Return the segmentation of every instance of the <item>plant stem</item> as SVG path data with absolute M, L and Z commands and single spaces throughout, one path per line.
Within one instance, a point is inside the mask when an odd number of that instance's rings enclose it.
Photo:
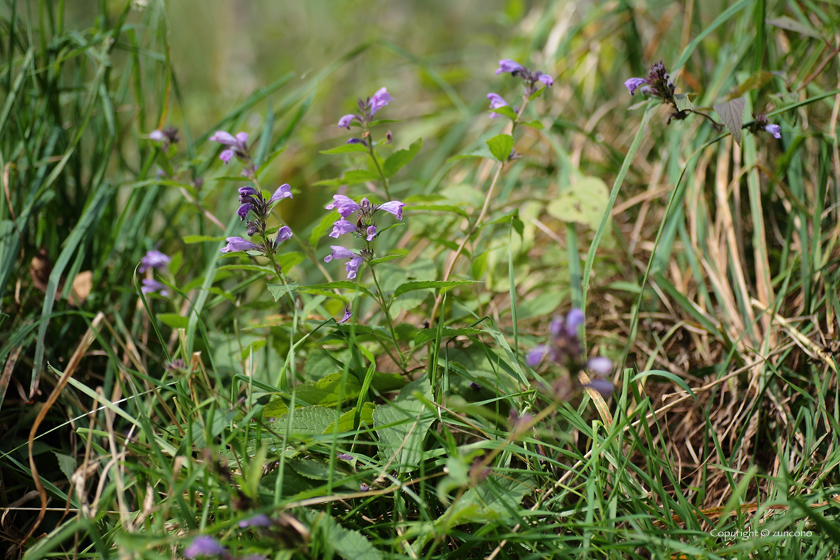
M 390 306 L 385 303 L 385 295 L 381 288 L 375 273 L 375 267 L 371 266 L 370 268 L 374 282 L 378 292 L 380 306 L 386 318 L 394 344 L 400 358 L 400 369 L 405 370 L 404 358 L 397 341 L 397 336 L 390 317 L 389 308 Z
M 391 197 L 389 192 L 389 188 L 388 181 L 375 155 L 372 136 L 371 137 L 369 133 L 368 138 L 368 144 L 369 152 L 375 164 L 381 178 L 386 196 L 390 201 Z

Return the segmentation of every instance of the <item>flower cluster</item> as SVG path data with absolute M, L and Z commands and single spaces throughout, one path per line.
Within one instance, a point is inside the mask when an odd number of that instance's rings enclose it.
M 226 165 L 235 157 L 246 165 L 242 175 L 253 178 L 256 172 L 256 168 L 250 155 L 248 143 L 249 135 L 245 132 L 239 132 L 234 136 L 227 132 L 223 131 L 217 131 L 208 139 L 217 142 L 227 147 L 220 153 L 219 157 Z
M 549 331 L 551 338 L 548 343 L 536 346 L 526 357 L 526 362 L 530 367 L 535 368 L 546 358 L 552 362 L 565 366 L 571 375 L 572 379 L 576 381 L 577 373 L 585 369 L 600 376 L 607 376 L 612 370 L 613 365 L 611 360 L 605 357 L 594 357 L 586 361 L 580 341 L 578 332 L 585 322 L 584 313 L 579 309 L 572 309 L 565 318 L 561 316 L 555 317 L 550 324 Z M 587 386 L 607 396 L 613 389 L 612 383 L 604 379 L 594 379 Z M 566 379 L 561 379 L 558 384 L 562 386 L 566 383 Z
M 528 97 L 537 91 L 541 82 L 547 88 L 553 86 L 553 79 L 548 75 L 540 71 L 532 71 L 513 60 L 505 59 L 499 61 L 499 67 L 494 74 L 509 73 L 513 76 L 521 78 L 526 88 L 526 97 Z M 497 109 L 503 107 L 510 106 L 503 97 L 495 93 L 488 93 L 487 97 L 490 102 L 490 110 Z M 496 118 L 500 115 L 491 112 L 490 118 Z M 515 113 L 518 110 L 514 107 L 512 107 Z
M 405 204 L 399 201 L 390 201 L 380 205 L 373 204 L 365 197 L 358 203 L 344 195 L 334 195 L 334 201 L 325 207 L 329 210 L 335 209 L 340 214 L 340 219 L 334 223 L 330 237 L 337 239 L 340 235 L 351 233 L 365 240 L 368 244 L 377 237 L 377 228 L 373 220 L 375 214 L 380 210 L 387 212 L 395 216 L 398 220 L 402 220 L 402 211 Z M 324 258 L 325 263 L 335 259 L 347 259 L 346 270 L 348 279 L 355 279 L 358 271 L 363 262 L 373 257 L 373 252 L 368 248 L 363 249 L 358 253 L 341 246 L 331 246 L 332 253 Z M 347 220 L 356 213 L 357 218 L 353 221 Z
M 142 259 L 138 270 L 142 273 L 156 269 L 163 269 L 167 267 L 171 260 L 167 255 L 155 249 L 151 249 Z M 165 297 L 169 297 L 169 293 L 164 284 L 151 277 L 142 279 L 142 285 L 141 292 L 145 295 L 156 292 Z
M 148 136 L 149 140 L 156 142 L 162 142 L 162 147 L 165 152 L 170 145 L 177 144 L 179 140 L 178 129 L 171 126 L 164 129 L 151 131 Z
M 662 100 L 662 102 L 676 107 L 674 96 L 675 92 L 675 86 L 666 70 L 664 63 L 660 60 L 651 67 L 647 78 L 631 78 L 625 81 L 625 85 L 632 97 L 637 89 L 643 94 L 651 95 Z
M 770 124 L 765 114 L 760 114 L 752 113 L 753 118 L 752 122 L 744 125 L 743 128 L 747 130 L 753 134 L 757 134 L 762 131 L 770 133 L 777 139 L 781 139 L 781 129 L 779 125 L 774 124 Z
M 373 121 L 373 117 L 379 110 L 387 105 L 393 99 L 387 91 L 387 87 L 382 87 L 373 95 L 365 99 L 359 98 L 357 102 L 359 113 L 353 113 L 342 116 L 338 123 L 338 127 L 350 129 L 352 123 L 356 123 L 365 129 L 369 128 Z M 360 143 L 367 145 L 364 139 L 353 138 L 346 143 Z

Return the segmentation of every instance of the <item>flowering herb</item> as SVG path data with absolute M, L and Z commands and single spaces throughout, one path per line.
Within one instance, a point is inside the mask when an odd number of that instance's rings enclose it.
M 374 216 L 380 209 L 395 216 L 398 220 L 402 220 L 402 211 L 405 204 L 398 201 L 390 201 L 380 205 L 372 204 L 366 197 L 358 204 L 347 196 L 341 195 L 334 195 L 334 202 L 327 205 L 325 209 L 336 209 L 342 218 L 335 222 L 330 237 L 335 238 L 348 233 L 353 233 L 357 236 L 363 238 L 368 242 L 373 241 L 377 234 L 377 229 L 373 221 Z M 351 222 L 346 218 L 358 213 L 358 218 Z
M 759 114 L 753 113 L 753 122 L 744 125 L 743 128 L 755 135 L 761 132 L 766 132 L 772 134 L 777 139 L 781 139 L 781 129 L 779 125 L 774 124 L 770 124 L 765 114 Z
M 246 166 L 242 175 L 252 178 L 256 175 L 256 168 L 250 155 L 248 143 L 249 135 L 245 132 L 239 132 L 234 136 L 227 132 L 223 131 L 216 131 L 209 139 L 209 140 L 218 142 L 227 148 L 220 153 L 219 157 L 226 165 L 235 157 L 241 161 Z
M 184 551 L 184 556 L 189 559 L 193 559 L 202 556 L 227 556 L 227 551 L 215 538 L 206 535 L 202 535 L 193 539 L 191 543 Z
M 526 355 L 526 364 L 535 369 L 544 359 L 564 366 L 573 380 L 577 380 L 577 375 L 580 371 L 587 370 L 600 376 L 607 376 L 612 370 L 612 361 L 605 357 L 596 357 L 586 360 L 579 337 L 579 330 L 585 323 L 584 313 L 579 309 L 572 309 L 566 317 L 558 316 L 551 321 L 549 328 L 550 339 L 548 343 L 539 345 Z M 599 380 L 598 383 L 593 382 L 587 385 L 602 394 L 609 394 L 612 390 L 612 384 L 605 380 Z M 565 395 L 567 383 L 566 379 L 562 378 L 555 384 L 554 391 L 556 395 Z
M 500 95 L 493 93 L 488 93 L 487 97 L 490 101 L 490 109 L 497 109 L 503 107 L 510 106 Z M 492 112 L 488 118 L 496 118 L 500 116 L 499 114 Z
M 357 102 L 359 113 L 343 115 L 338 123 L 338 127 L 350 129 L 351 124 L 355 123 L 367 129 L 373 121 L 373 117 L 379 110 L 387 105 L 393 99 L 387 91 L 387 87 L 382 87 L 373 95 L 365 99 L 359 98 Z
M 324 262 L 328 263 L 335 259 L 347 259 L 346 268 L 347 278 L 351 280 L 356 278 L 358 270 L 367 257 L 368 261 L 373 256 L 372 252 L 366 249 L 362 249 L 358 254 L 342 246 L 331 246 L 332 253 L 324 258 Z
M 499 61 L 499 67 L 495 72 L 497 75 L 503 73 L 509 73 L 514 77 L 521 78 L 526 87 L 526 96 L 530 96 L 539 89 L 541 83 L 547 88 L 553 86 L 553 79 L 548 75 L 540 71 L 532 71 L 520 64 L 512 60 L 505 59 Z
M 150 278 L 142 279 L 142 285 L 141 292 L 145 295 L 157 292 L 162 296 L 167 297 L 170 295 L 165 284 Z
M 142 273 L 149 269 L 159 269 L 167 267 L 171 260 L 170 257 L 155 249 L 151 249 L 141 260 L 141 264 L 138 270 Z

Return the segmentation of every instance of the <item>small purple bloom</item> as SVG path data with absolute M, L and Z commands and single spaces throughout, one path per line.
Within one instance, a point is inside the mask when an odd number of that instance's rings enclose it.
M 249 197 L 258 195 L 260 193 L 253 187 L 249 186 L 245 186 L 238 189 L 239 194 L 240 192 L 240 197 L 239 199 L 241 203 L 248 201 L 243 199 L 245 197 Z
M 217 540 L 209 536 L 202 535 L 195 538 L 193 540 L 189 547 L 184 550 L 184 556 L 189 559 L 193 559 L 199 556 L 216 556 L 225 554 L 226 550 Z
M 529 367 L 533 368 L 539 365 L 539 364 L 548 352 L 549 349 L 547 345 L 538 345 L 527 354 L 526 358 L 526 362 Z
M 353 457 L 350 455 L 346 453 L 341 453 L 336 455 L 336 457 L 341 460 L 346 461 L 352 461 Z
M 225 239 L 228 244 L 219 251 L 224 253 L 246 251 L 253 250 L 257 250 L 259 247 L 255 244 L 240 237 L 230 237 Z
M 614 386 L 611 382 L 604 379 L 594 379 L 589 383 L 583 386 L 585 387 L 594 390 L 600 394 L 605 397 L 609 396 L 614 390 Z
M 338 211 L 342 218 L 346 219 L 350 215 L 359 210 L 359 205 L 347 196 L 337 194 L 333 196 L 334 202 L 324 207 L 327 209 L 335 209 Z
M 611 373 L 613 365 L 612 361 L 608 358 L 604 357 L 593 357 L 587 361 L 587 369 L 601 376 L 605 376 Z
M 275 247 L 280 243 L 285 241 L 289 239 L 293 236 L 291 229 L 287 226 L 282 226 L 277 232 L 274 242 Z
M 234 157 L 235 153 L 234 151 L 230 149 L 226 149 L 221 152 L 219 156 L 219 159 L 226 165 L 228 164 L 230 160 Z
M 377 209 L 386 211 L 397 217 L 398 220 L 402 220 L 402 210 L 405 205 L 406 204 L 398 201 L 390 201 L 378 206 Z
M 495 93 L 488 93 L 487 97 L 490 101 L 490 109 L 497 109 L 502 107 L 509 106 L 507 102 L 499 95 Z M 500 116 L 496 113 L 491 113 L 489 118 L 496 118 Z
M 355 232 L 357 228 L 355 224 L 344 219 L 342 219 L 334 223 L 333 231 L 328 235 L 333 238 L 337 238 L 341 235 L 349 233 Z
M 253 209 L 253 205 L 249 203 L 241 205 L 238 210 L 237 214 L 240 218 L 241 222 L 245 220 L 249 212 Z
M 342 117 L 341 117 L 338 123 L 338 127 L 350 129 L 350 125 L 353 120 L 357 120 L 359 118 L 353 114 L 348 114 Z
M 468 384 L 468 385 L 471 389 L 475 391 L 479 391 L 481 388 L 481 387 L 478 383 L 471 381 Z
M 365 146 L 367 146 L 367 144 L 364 139 L 356 138 L 351 138 L 344 143 L 346 144 L 361 144 Z
M 765 125 L 765 130 L 770 133 L 777 139 L 781 139 L 781 130 L 779 125 L 771 124 L 766 126 Z
M 352 314 L 351 308 L 349 306 L 345 308 L 345 309 L 343 318 L 341 320 L 337 321 L 338 324 L 342 324 L 349 320 L 351 318 Z
M 369 104 L 370 110 L 370 115 L 372 116 L 380 109 L 385 106 L 391 101 L 394 101 L 387 91 L 386 87 L 383 87 L 374 94 L 370 100 Z
M 636 89 L 637 89 L 644 84 L 649 84 L 648 80 L 641 78 L 630 78 L 623 83 L 627 89 L 632 97 L 635 93 Z
M 141 292 L 145 295 L 156 292 L 160 293 L 161 296 L 168 297 L 169 293 L 166 288 L 166 285 L 153 279 L 147 279 L 142 280 L 143 287 L 141 288 Z
M 290 185 L 284 184 L 277 189 L 267 203 L 270 205 L 281 200 L 285 198 L 293 198 Z
M 146 253 L 146 254 L 141 260 L 141 264 L 138 271 L 142 273 L 150 268 L 157 269 L 166 267 L 170 262 L 171 258 L 156 249 L 152 249 Z
M 523 67 L 518 63 L 512 60 L 506 59 L 499 61 L 500 68 L 496 70 L 495 74 L 500 74 L 504 72 L 508 72 L 512 73 L 522 69 Z
M 341 246 L 331 246 L 332 253 L 324 258 L 324 262 L 329 262 L 335 258 L 338 259 L 349 259 L 346 264 L 347 279 L 351 280 L 356 278 L 358 270 L 363 262 L 363 257 Z
M 217 142 L 229 148 L 221 152 L 219 158 L 226 164 L 235 156 L 242 158 L 248 158 L 248 148 L 247 144 L 248 138 L 248 134 L 244 132 L 237 133 L 235 137 L 224 131 L 217 131 L 208 139 Z
M 267 515 L 263 514 L 259 514 L 247 519 L 241 520 L 238 524 L 239 528 L 256 527 L 267 527 L 271 525 L 271 520 Z
M 209 137 L 209 140 L 218 142 L 224 145 L 232 145 L 236 144 L 236 139 L 230 134 L 224 131 L 216 131 L 213 135 Z
M 368 242 L 373 241 L 377 234 L 377 230 L 375 225 L 372 225 L 366 228 L 366 239 Z
M 570 311 L 567 316 L 565 322 L 566 327 L 566 332 L 569 337 L 576 337 L 578 333 L 578 327 L 585 323 L 585 316 L 581 309 L 575 308 Z
M 541 74 L 538 78 L 538 80 L 544 83 L 547 87 L 551 87 L 553 84 L 553 80 L 549 75 L 545 74 Z
M 158 130 L 153 130 L 148 136 L 149 140 L 156 141 L 162 141 L 166 138 L 162 131 Z
M 366 492 L 370 490 L 369 484 L 363 483 L 360 486 L 360 491 L 362 492 Z

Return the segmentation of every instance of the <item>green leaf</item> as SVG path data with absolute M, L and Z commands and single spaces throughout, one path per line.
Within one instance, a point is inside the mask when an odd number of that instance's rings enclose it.
M 53 451 L 58 463 L 59 468 L 63 474 L 67 477 L 68 480 L 71 480 L 76 468 L 76 464 L 75 460 L 73 456 L 63 454 Z
M 193 244 L 205 242 L 217 242 L 224 241 L 225 237 L 217 237 L 197 235 L 192 235 L 183 237 L 183 242 L 186 244 Z
M 399 170 L 415 158 L 422 148 L 422 138 L 419 138 L 410 145 L 408 149 L 399 150 L 387 158 L 383 166 L 383 173 L 389 178 L 396 174 Z
M 429 205 L 412 205 L 409 209 L 413 211 L 415 210 L 440 211 L 454 213 L 459 215 L 465 218 L 469 219 L 469 215 L 466 211 L 459 207 L 450 205 L 436 205 L 433 204 Z
M 690 98 L 690 94 L 686 93 L 680 93 L 674 95 L 674 99 L 677 111 L 683 111 L 693 109 L 694 105 Z
M 333 290 L 336 289 L 362 292 L 374 298 L 374 295 L 365 287 L 352 281 L 336 281 L 328 283 L 311 285 L 297 288 L 299 292 L 310 293 L 310 291 L 316 291 L 320 292 Z
M 494 109 L 490 109 L 491 112 L 504 116 L 515 122 L 517 119 L 517 115 L 510 106 L 504 106 Z
M 241 359 L 246 359 L 250 356 L 252 352 L 255 354 L 261 349 L 266 346 L 266 339 L 258 339 L 253 342 L 244 348 L 240 353 Z
M 486 141 L 491 153 L 496 160 L 500 162 L 505 162 L 509 157 L 514 144 L 514 141 L 512 136 L 508 134 L 500 134 Z
M 413 281 L 404 283 L 397 287 L 394 293 L 394 297 L 398 297 L 398 296 L 411 291 L 433 288 L 434 289 L 440 289 L 444 292 L 454 287 L 476 283 L 473 281 Z
M 590 177 L 581 180 L 562 192 L 559 197 L 550 203 L 547 208 L 547 212 L 554 217 L 565 222 L 573 222 L 587 225 L 593 229 L 597 229 L 605 212 L 609 198 L 608 188 L 601 179 Z
M 331 212 L 324 215 L 318 225 L 314 227 L 309 239 L 309 244 L 314 248 L 316 248 L 320 240 L 333 226 L 334 222 L 338 220 L 337 214 Z
M 380 449 L 383 461 L 394 458 L 393 465 L 399 465 L 401 472 L 414 470 L 423 457 L 423 444 L 428 430 L 434 420 L 434 416 L 427 411 L 422 401 L 413 396 L 414 391 L 420 391 L 428 401 L 432 399 L 431 386 L 426 378 L 421 378 L 405 386 L 400 392 L 399 396 L 391 403 L 377 406 L 373 414 L 374 423 L 379 440 Z
M 343 374 L 335 372 L 328 375 L 316 381 L 309 381 L 297 386 L 295 396 L 296 402 L 305 405 L 332 407 L 339 403 L 340 398 L 339 393 L 341 386 L 341 379 Z M 263 417 L 274 417 L 288 413 L 288 407 L 286 401 L 289 397 L 272 400 L 263 408 Z M 345 381 L 342 401 L 358 397 L 361 387 L 357 379 L 352 375 L 348 375 Z
M 519 480 L 517 474 L 507 474 L 503 477 L 489 477 L 475 487 L 470 489 L 465 493 L 460 501 L 452 506 L 457 510 L 477 506 L 476 516 L 489 519 L 504 518 L 514 518 L 519 504 L 525 496 L 533 491 L 535 483 L 532 477 L 526 476 Z
M 325 545 L 332 548 L 346 560 L 382 560 L 382 553 L 364 536 L 360 532 L 344 528 L 333 518 L 325 513 L 317 512 L 313 510 L 304 510 L 302 514 L 310 526 L 324 526 L 323 541 Z
M 401 254 L 394 254 L 385 256 L 378 258 L 372 259 L 369 263 L 371 266 L 391 261 L 399 258 L 403 258 L 407 253 Z
M 738 98 L 732 100 L 720 103 L 714 104 L 713 107 L 720 117 L 722 121 L 730 132 L 735 142 L 741 144 L 741 132 L 743 124 L 743 115 L 746 102 L 744 98 Z
M 545 129 L 544 125 L 540 122 L 536 120 L 531 120 L 533 121 L 523 122 L 519 123 L 524 126 L 526 126 L 540 130 Z
M 346 172 L 342 178 L 320 181 L 313 184 L 316 186 L 328 186 L 351 185 L 367 182 L 375 182 L 381 179 L 379 175 L 370 171 L 364 170 L 351 170 Z
M 331 155 L 337 154 L 352 153 L 368 153 L 368 149 L 366 145 L 361 144 L 357 143 L 352 143 L 350 144 L 346 144 L 327 150 L 319 152 L 322 154 Z
M 264 272 L 268 274 L 274 274 L 273 270 L 267 266 L 256 265 L 250 264 L 236 264 L 234 265 L 227 265 L 219 266 L 216 270 L 243 270 L 255 272 Z
M 304 261 L 306 257 L 303 253 L 299 252 L 292 251 L 278 254 L 275 258 L 277 265 L 281 268 L 282 272 L 287 273 L 290 269 Z
M 163 313 L 157 315 L 157 318 L 166 325 L 174 329 L 183 328 L 187 328 L 189 323 L 189 318 L 180 315 L 175 313 Z
M 279 301 L 284 295 L 295 290 L 298 286 L 298 284 L 294 282 L 290 282 L 289 284 L 277 284 L 267 285 L 268 289 L 274 298 L 275 302 Z
M 464 154 L 460 154 L 452 157 L 447 160 L 447 162 L 453 162 L 464 159 L 477 158 L 494 159 L 493 155 L 489 148 L 485 145 L 472 152 Z
M 290 430 L 291 434 L 306 435 L 321 435 L 326 428 L 334 421 L 335 413 L 333 409 L 325 406 L 309 406 L 305 407 L 295 408 L 293 416 L 287 413 L 275 418 L 271 425 L 272 430 L 276 433 L 283 434 L 288 426 Z M 270 418 L 266 414 L 265 409 L 263 411 L 264 418 Z
M 257 176 L 260 177 L 274 161 L 278 157 L 286 150 L 287 146 L 283 146 L 275 151 L 268 155 L 263 163 L 259 167 L 257 171 Z M 244 180 L 241 177 L 240 180 Z
M 822 39 L 822 36 L 813 28 L 805 24 L 786 16 L 780 16 L 782 17 L 771 19 L 767 19 L 765 23 L 776 27 L 818 39 Z
M 340 416 L 338 422 L 338 433 L 350 432 L 360 427 L 354 424 L 356 409 L 354 408 L 349 410 Z M 373 402 L 363 402 L 360 418 L 360 422 L 372 427 L 373 423 L 373 413 L 375 406 Z M 334 433 L 335 427 L 335 421 L 324 430 L 323 434 L 330 434 Z

